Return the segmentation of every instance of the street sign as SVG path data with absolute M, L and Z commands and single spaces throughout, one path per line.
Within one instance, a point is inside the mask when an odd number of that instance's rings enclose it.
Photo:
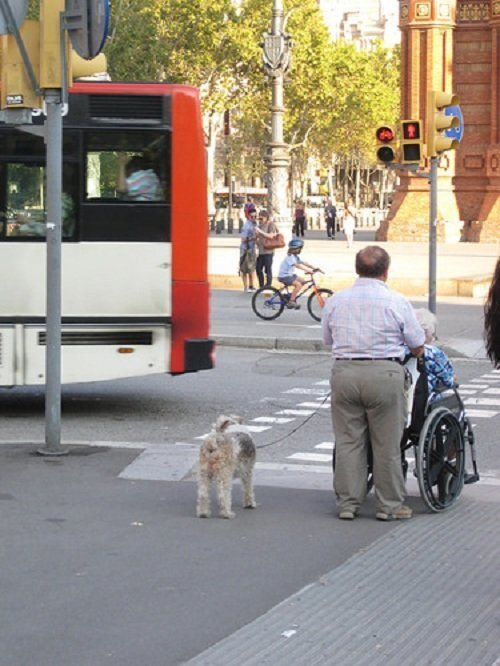
M 456 140 L 460 142 L 462 140 L 464 132 L 464 122 L 463 115 L 461 109 L 459 105 L 454 105 L 445 108 L 444 111 L 445 115 L 449 116 L 453 116 L 457 117 L 459 121 L 459 125 L 457 127 L 453 127 L 446 129 L 444 133 L 446 137 Z
M 66 8 L 65 15 L 67 31 L 74 49 L 82 58 L 89 60 L 97 56 L 101 51 L 108 35 L 110 9 L 109 0 L 66 0 Z
M 11 20 L 13 20 L 18 29 L 24 20 L 28 9 L 28 0 L 0 0 L 0 35 L 11 34 L 14 32 Z

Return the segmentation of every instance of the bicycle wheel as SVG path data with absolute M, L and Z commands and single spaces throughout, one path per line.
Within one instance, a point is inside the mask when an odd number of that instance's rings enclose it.
M 327 298 L 328 298 L 333 294 L 332 290 L 325 288 L 318 288 L 317 290 L 312 292 L 309 297 L 307 303 L 308 311 L 312 318 L 319 322 L 321 319 L 321 315 L 324 304 Z
M 258 289 L 253 295 L 252 300 L 252 309 L 257 316 L 265 320 L 273 320 L 280 316 L 284 309 L 285 303 L 280 291 L 273 287 L 266 287 Z

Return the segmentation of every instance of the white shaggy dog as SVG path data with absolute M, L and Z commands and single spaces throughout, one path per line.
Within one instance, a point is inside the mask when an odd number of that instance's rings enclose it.
M 243 504 L 245 508 L 255 508 L 256 504 L 253 489 L 253 472 L 256 456 L 256 448 L 252 438 L 241 425 L 242 419 L 238 416 L 228 416 L 220 415 L 213 427 L 213 431 L 205 438 L 200 450 L 198 480 L 197 516 L 203 518 L 210 516 L 210 483 L 213 479 L 216 485 L 220 516 L 226 518 L 233 518 L 235 514 L 231 511 L 232 497 L 232 481 L 234 476 L 240 476 L 243 490 Z

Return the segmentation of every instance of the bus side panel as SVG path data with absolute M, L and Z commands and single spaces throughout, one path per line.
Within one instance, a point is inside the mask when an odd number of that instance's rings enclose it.
M 172 103 L 173 124 L 172 141 L 172 244 L 173 280 L 207 281 L 208 229 L 207 184 L 204 138 L 197 90 L 188 90 L 174 93 Z
M 213 341 L 208 339 L 209 304 L 209 288 L 207 283 L 177 282 L 172 285 L 172 305 L 175 315 L 173 319 L 171 335 L 172 339 L 170 372 L 173 374 L 213 368 Z
M 172 330 L 171 373 L 179 373 L 212 367 L 212 342 L 208 340 L 209 324 L 209 289 L 207 275 L 208 235 L 207 184 L 204 139 L 198 91 L 188 88 L 174 91 L 172 98 L 172 197 L 171 228 L 172 250 Z

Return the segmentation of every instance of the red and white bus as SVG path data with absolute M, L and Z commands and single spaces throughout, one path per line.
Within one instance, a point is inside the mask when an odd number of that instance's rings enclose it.
M 177 374 L 213 368 L 214 343 L 209 338 L 209 288 L 207 276 L 207 207 L 204 141 L 198 91 L 192 87 L 166 84 L 96 82 L 74 84 L 69 93 L 69 111 L 64 119 L 63 152 L 62 343 L 62 381 L 66 383 L 101 380 L 161 373 Z M 45 384 L 45 275 L 46 271 L 45 150 L 42 124 L 35 121 L 28 133 L 12 126 L 0 126 L 0 387 Z M 139 163 L 150 187 L 147 197 L 137 196 L 125 164 Z

